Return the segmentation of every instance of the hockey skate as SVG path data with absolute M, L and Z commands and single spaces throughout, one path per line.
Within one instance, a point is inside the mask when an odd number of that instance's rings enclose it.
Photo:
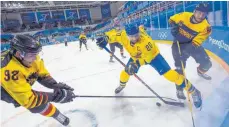
M 61 113 L 60 113 L 55 117 L 54 118 L 58 121 L 63 125 L 66 126 L 70 123 L 70 119 Z
M 177 91 L 176 92 L 177 98 L 182 100 L 186 100 L 186 97 L 185 96 L 182 88 L 176 85 L 176 89 Z
M 211 76 L 208 75 L 204 73 L 201 73 L 198 69 L 197 71 L 198 75 L 203 78 L 207 80 L 211 80 L 212 79 Z
M 115 94 L 117 94 L 121 92 L 125 87 L 126 86 L 120 86 L 115 89 Z
M 198 108 L 200 108 L 201 110 L 202 104 L 202 99 L 200 91 L 195 88 L 194 89 L 194 90 L 191 95 L 192 95 L 193 102 L 195 107 Z

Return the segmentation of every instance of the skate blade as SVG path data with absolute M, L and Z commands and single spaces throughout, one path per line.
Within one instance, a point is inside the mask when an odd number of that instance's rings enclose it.
M 204 79 L 209 81 L 213 79 L 209 76 L 210 77 L 205 77 L 198 73 L 198 76 Z

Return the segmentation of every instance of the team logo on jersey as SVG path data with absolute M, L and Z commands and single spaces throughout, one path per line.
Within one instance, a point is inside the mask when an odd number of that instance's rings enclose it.
M 183 26 L 183 21 L 179 21 L 178 25 L 181 27 Z
M 26 80 L 30 85 L 33 85 L 35 81 L 36 81 L 38 77 L 38 73 L 36 72 L 34 72 L 30 74 Z

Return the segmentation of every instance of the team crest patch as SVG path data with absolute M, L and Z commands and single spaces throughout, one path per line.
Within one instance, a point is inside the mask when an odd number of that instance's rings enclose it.
M 36 81 L 38 77 L 38 73 L 36 72 L 34 72 L 30 74 L 27 79 L 26 79 L 29 84 L 32 85 L 33 85 L 35 81 Z

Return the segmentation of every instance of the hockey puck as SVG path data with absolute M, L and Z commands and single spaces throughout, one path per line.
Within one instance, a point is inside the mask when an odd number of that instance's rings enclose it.
M 157 102 L 156 104 L 159 108 L 161 105 L 161 103 Z

